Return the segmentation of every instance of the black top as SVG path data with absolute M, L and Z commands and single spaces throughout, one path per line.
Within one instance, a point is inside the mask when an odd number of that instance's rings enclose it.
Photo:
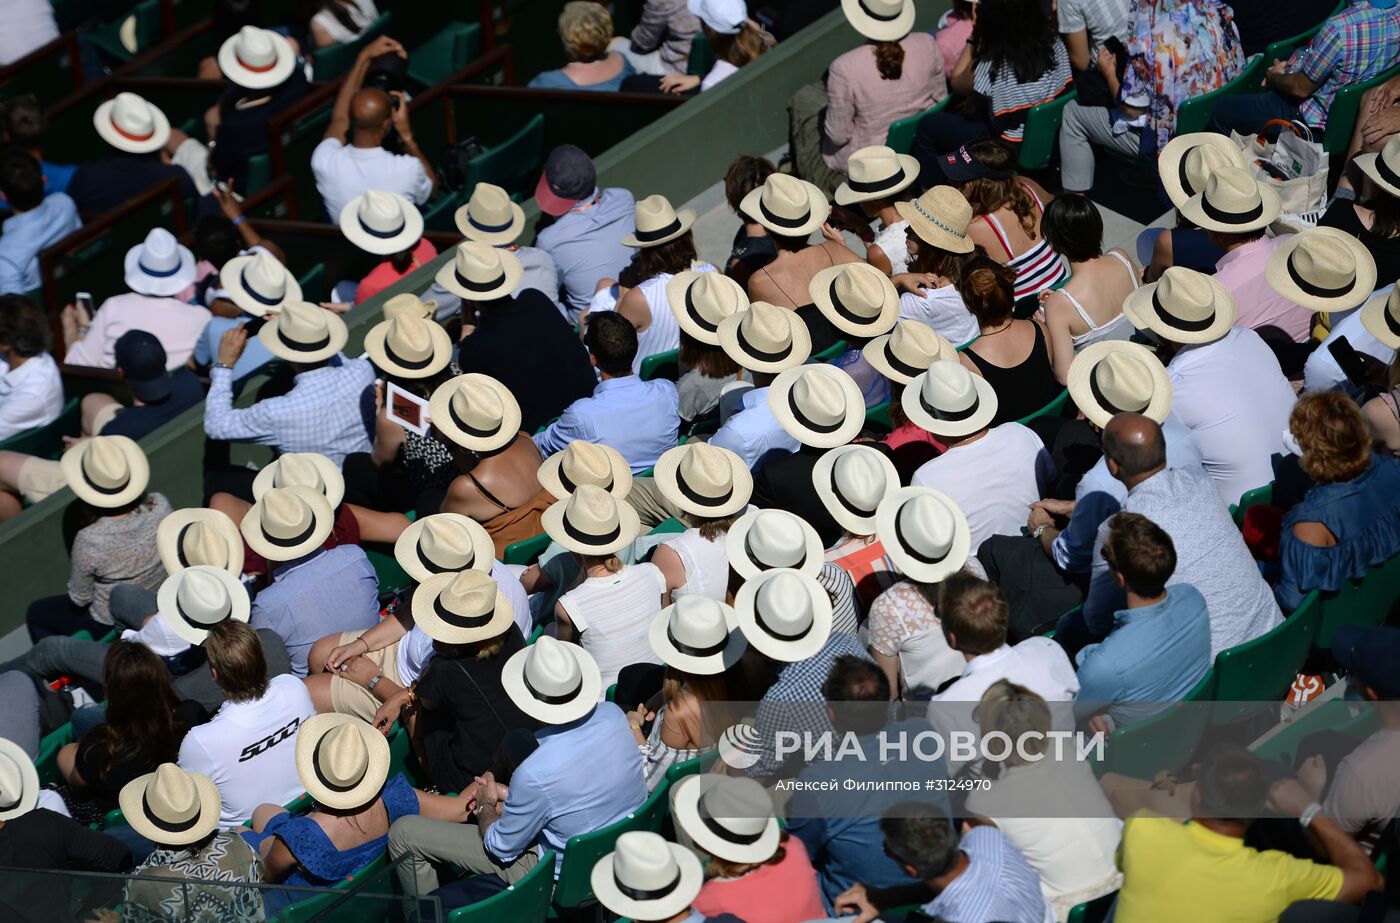
M 804 446 L 796 452 L 787 455 L 770 454 L 753 476 L 752 504 L 759 508 L 774 508 L 790 512 L 811 524 L 821 538 L 824 547 L 829 547 L 841 537 L 843 530 L 827 511 L 815 489 L 812 477 L 813 468 L 826 450 Z
M 86 215 L 102 214 L 115 208 L 171 177 L 179 180 L 184 198 L 195 198 L 197 192 L 190 176 L 182 167 L 163 163 L 154 155 L 128 155 L 87 162 L 79 165 L 68 186 L 67 193 L 75 202 L 80 212 Z
M 525 643 L 518 627 L 511 625 L 500 653 L 489 659 L 432 657 L 418 682 L 416 692 L 422 708 L 420 718 L 430 777 L 441 791 L 462 791 L 478 776 L 491 769 L 499 745 L 508 730 L 519 728 L 534 731 L 540 724 L 516 708 L 501 682 L 502 667 L 511 656 L 524 648 Z
M 1356 237 L 1375 259 L 1380 284 L 1385 284 L 1400 277 L 1400 237 L 1392 238 L 1380 237 L 1364 226 L 1357 215 L 1352 200 L 1336 199 L 1319 221 L 1319 225 L 1338 229 Z
M 981 357 L 971 347 L 965 352 L 997 395 L 999 409 L 989 425 L 994 426 L 1002 423 L 1016 421 L 1037 411 L 1059 396 L 1063 389 L 1054 375 L 1047 344 L 1039 324 L 1035 324 L 1035 344 L 1028 357 L 1014 368 L 1002 368 Z
M 131 870 L 134 864 L 130 849 L 116 838 L 94 830 L 56 812 L 39 808 L 4 822 L 0 829 L 0 867 L 62 871 L 119 873 Z M 5 914 L 8 923 L 46 923 L 50 921 L 85 918 L 74 914 L 73 893 L 61 876 L 32 873 L 9 872 L 0 893 L 0 913 Z M 92 882 L 86 901 L 86 907 L 101 906 L 120 899 L 122 879 L 100 879 Z
M 103 436 L 122 435 L 137 441 L 203 400 L 204 392 L 199 379 L 188 368 L 181 368 L 171 375 L 171 394 L 163 401 L 125 408 L 118 411 L 100 432 Z
M 117 807 L 119 791 L 129 782 L 140 776 L 153 771 L 157 767 L 146 760 L 127 757 L 114 763 L 103 772 L 104 766 L 108 761 L 106 740 L 102 724 L 86 733 L 78 742 L 74 768 L 88 786 L 84 793 L 106 811 Z M 209 720 L 203 707 L 194 701 L 182 700 L 178 705 L 175 747 L 177 752 L 185 732 L 191 727 Z
M 269 146 L 268 123 L 276 114 L 304 97 L 310 91 L 302 69 L 299 65 L 282 85 L 266 92 L 231 87 L 220 101 L 221 121 L 210 154 L 211 165 L 220 177 L 234 179 L 236 188 L 240 188 L 246 175 L 248 157 L 267 152 Z
M 754 272 L 772 262 L 777 256 L 777 246 L 773 238 L 768 236 L 749 236 L 745 234 L 745 226 L 741 224 L 736 232 L 729 258 L 725 265 L 725 272 L 742 286 L 746 286 L 748 279 Z
M 1234 14 L 1234 21 L 1239 33 L 1244 54 L 1248 56 L 1263 52 L 1270 43 L 1299 34 L 1321 23 L 1337 5 L 1330 0 L 1230 0 L 1229 4 Z
M 504 298 L 477 313 L 475 332 L 463 339 L 458 348 L 459 366 L 464 373 L 483 373 L 499 380 L 514 394 L 522 412 L 522 430 L 532 434 L 544 424 L 559 416 L 571 402 L 590 395 L 598 382 L 580 340 L 552 302 L 540 291 L 527 288 L 514 298 Z

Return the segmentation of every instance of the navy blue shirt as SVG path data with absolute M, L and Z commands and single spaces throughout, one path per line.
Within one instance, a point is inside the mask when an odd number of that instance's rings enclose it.
M 171 375 L 171 394 L 164 401 L 139 405 L 122 409 L 101 429 L 101 436 L 123 435 L 137 441 L 203 400 L 204 392 L 199 379 L 188 369 L 179 369 Z
M 171 177 L 178 179 L 184 198 L 195 198 L 197 192 L 190 176 L 182 167 L 162 163 L 156 155 L 129 155 L 88 162 L 80 165 L 70 181 L 67 192 L 83 214 L 102 214 L 115 208 Z

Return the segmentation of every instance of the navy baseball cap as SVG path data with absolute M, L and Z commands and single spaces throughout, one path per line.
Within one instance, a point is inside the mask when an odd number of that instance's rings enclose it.
M 1332 643 L 1332 651 L 1336 663 L 1374 691 L 1379 697 L 1389 700 L 1400 699 L 1400 629 L 1385 627 L 1366 627 L 1354 625 L 1345 625 L 1337 628 Z
M 963 145 L 953 152 L 943 155 L 939 162 L 944 174 L 949 181 L 959 183 L 978 178 L 999 179 L 1006 179 L 1014 176 L 1012 172 L 993 169 L 983 164 Z
M 596 188 L 596 171 L 593 163 L 586 152 L 574 145 L 566 144 L 554 148 L 549 154 L 535 192 L 536 202 L 544 213 L 557 217 L 566 213 L 580 201 L 591 196 Z
M 115 362 L 137 399 L 148 403 L 163 400 L 169 396 L 171 391 L 171 376 L 166 367 L 167 359 L 166 353 L 160 341 L 151 333 L 141 330 L 129 330 L 118 339 L 115 345 Z

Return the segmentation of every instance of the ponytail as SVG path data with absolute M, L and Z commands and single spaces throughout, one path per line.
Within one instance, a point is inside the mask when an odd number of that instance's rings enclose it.
M 878 72 L 883 80 L 900 80 L 902 73 L 902 66 L 905 52 L 900 41 L 887 41 L 876 44 L 875 49 Z

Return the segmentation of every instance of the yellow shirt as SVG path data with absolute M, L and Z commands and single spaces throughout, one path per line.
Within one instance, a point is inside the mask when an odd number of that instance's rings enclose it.
M 1182 825 L 1175 820 L 1139 812 L 1127 820 L 1117 858 L 1125 879 L 1118 900 L 1114 923 L 1158 923 L 1162 921 L 1200 921 L 1204 923 L 1273 923 L 1290 904 L 1305 899 L 1335 900 L 1343 884 L 1343 871 L 1273 850 L 1261 852 L 1245 845 L 1242 839 L 1223 835 L 1192 821 Z

